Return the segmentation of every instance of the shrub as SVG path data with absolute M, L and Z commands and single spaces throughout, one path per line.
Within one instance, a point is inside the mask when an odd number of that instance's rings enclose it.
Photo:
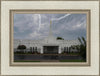
M 19 45 L 17 48 L 17 49 L 22 50 L 26 49 L 26 46 L 24 45 Z

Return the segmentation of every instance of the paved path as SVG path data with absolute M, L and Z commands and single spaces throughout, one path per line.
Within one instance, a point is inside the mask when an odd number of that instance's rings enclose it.
M 81 59 L 81 57 L 76 55 L 70 55 L 72 56 L 68 55 L 34 55 L 30 54 L 32 55 L 14 55 L 14 60 L 33 60 L 46 61 L 52 61 L 50 60 L 55 61 L 64 60 L 68 59 L 67 60 L 71 59 L 69 60 L 73 59 L 71 60 L 76 59 Z

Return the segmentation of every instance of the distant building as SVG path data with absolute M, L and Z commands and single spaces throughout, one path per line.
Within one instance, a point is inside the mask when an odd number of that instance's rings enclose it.
M 64 51 L 69 51 L 71 50 L 69 50 L 72 45 L 79 45 L 80 43 L 78 39 L 74 40 L 57 40 L 57 38 L 52 35 L 51 23 L 50 21 L 50 26 L 48 38 L 47 36 L 45 39 L 41 40 L 32 40 L 24 39 L 22 40 L 18 39 L 14 39 L 14 48 L 15 52 L 16 50 L 19 44 L 20 45 L 25 45 L 27 47 L 27 51 L 31 49 L 31 50 L 35 51 L 36 50 L 41 53 L 46 53 L 44 54 L 49 53 L 50 54 L 55 53 L 55 54 L 59 53 L 59 54 Z M 76 52 L 78 50 L 73 49 L 70 51 Z

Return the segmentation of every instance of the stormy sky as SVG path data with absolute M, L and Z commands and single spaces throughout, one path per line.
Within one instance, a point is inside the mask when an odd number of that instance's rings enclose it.
M 86 38 L 86 14 L 14 14 L 14 39 L 30 39 L 35 40 L 42 39 L 48 36 L 49 32 L 50 23 L 50 19 L 52 22 L 52 26 L 51 26 L 52 28 L 53 36 L 57 37 L 61 37 L 65 39 L 66 40 L 72 40 L 77 39 L 77 38 L 82 36 Z

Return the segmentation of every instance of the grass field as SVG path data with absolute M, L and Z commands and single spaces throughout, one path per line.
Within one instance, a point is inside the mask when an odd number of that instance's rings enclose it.
M 17 60 L 13 62 L 41 62 L 39 61 L 35 61 L 27 60 L 21 61 Z
M 76 59 L 78 60 L 59 60 L 59 62 L 87 62 L 84 60 L 80 60 Z M 26 60 L 23 61 L 22 59 L 22 61 L 18 60 L 14 61 L 15 62 L 40 62 L 42 61 L 38 61 Z M 51 61 L 52 63 L 52 60 Z
M 84 60 L 60 60 L 60 62 L 87 62 Z

